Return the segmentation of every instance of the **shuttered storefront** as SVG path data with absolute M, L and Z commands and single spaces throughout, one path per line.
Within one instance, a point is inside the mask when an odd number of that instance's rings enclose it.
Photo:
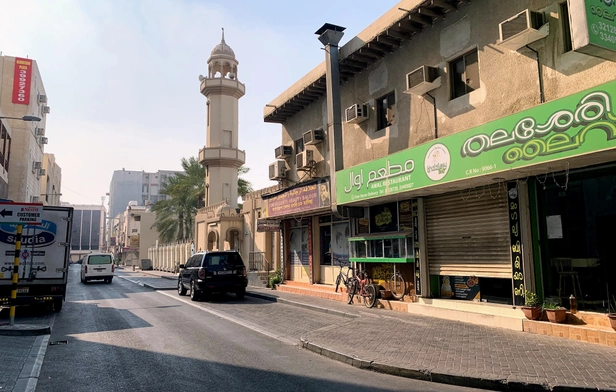
M 425 198 L 427 251 L 430 275 L 491 277 L 496 278 L 512 278 L 512 273 L 506 187 L 495 185 L 481 190 L 463 191 Z

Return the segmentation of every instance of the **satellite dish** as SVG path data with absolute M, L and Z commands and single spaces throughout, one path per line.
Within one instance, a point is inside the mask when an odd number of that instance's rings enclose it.
M 205 78 L 203 75 L 199 75 L 199 81 L 203 81 Z

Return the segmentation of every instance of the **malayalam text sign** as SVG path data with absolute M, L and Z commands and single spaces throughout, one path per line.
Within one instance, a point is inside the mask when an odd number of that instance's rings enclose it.
M 18 104 L 29 105 L 30 99 L 30 92 L 32 73 L 32 59 L 16 58 L 15 59 L 14 80 L 12 102 Z

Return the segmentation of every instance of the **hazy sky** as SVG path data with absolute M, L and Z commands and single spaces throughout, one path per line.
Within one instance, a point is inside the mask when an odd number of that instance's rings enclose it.
M 181 170 L 181 158 L 196 157 L 205 143 L 205 98 L 199 91 L 198 74 L 207 74 L 207 61 L 213 48 L 220 42 L 222 26 L 227 44 L 232 47 L 239 62 L 238 79 L 246 85 L 246 95 L 240 99 L 239 132 L 239 148 L 246 151 L 246 166 L 251 170 L 245 177 L 256 190 L 276 184 L 268 179 L 268 165 L 275 160 L 273 149 L 281 143 L 281 125 L 263 122 L 263 107 L 324 60 L 324 51 L 314 32 L 326 22 L 347 27 L 341 44 L 345 43 L 398 3 L 394 0 L 313 1 L 259 0 L 0 0 L 0 51 L 5 55 L 31 58 L 37 60 L 52 112 L 47 116 L 45 152 L 54 154 L 62 172 L 62 201 L 74 204 L 99 204 L 109 188 L 113 170 Z

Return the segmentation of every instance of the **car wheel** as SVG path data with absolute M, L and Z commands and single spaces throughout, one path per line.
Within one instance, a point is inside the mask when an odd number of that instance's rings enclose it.
M 236 296 L 238 299 L 242 299 L 244 298 L 246 293 L 246 289 L 244 287 L 236 292 Z
M 179 280 L 178 278 L 178 294 L 181 296 L 185 296 L 187 292 L 187 290 L 183 285 L 180 278 Z
M 111 284 L 112 283 L 112 279 L 114 278 L 108 278 L 108 279 L 107 283 Z
M 199 299 L 199 294 L 197 290 L 196 289 L 196 285 L 194 281 L 191 281 L 190 286 L 191 288 L 190 297 L 192 301 L 198 301 Z
M 53 310 L 56 312 L 62 311 L 61 310 L 63 306 L 63 300 L 61 299 L 55 299 L 53 302 Z

